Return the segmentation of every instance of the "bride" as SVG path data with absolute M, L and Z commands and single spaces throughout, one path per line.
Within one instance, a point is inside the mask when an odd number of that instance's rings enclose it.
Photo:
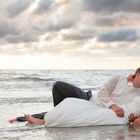
M 29 115 L 25 114 L 25 117 L 28 122 L 32 124 L 39 125 L 45 125 L 48 127 L 71 127 L 84 126 L 103 125 L 114 125 L 125 124 L 129 123 L 128 116 L 132 113 L 135 115 L 140 115 L 140 97 L 135 97 L 131 103 L 120 105 L 124 110 L 125 114 L 124 113 L 124 117 L 121 118 L 117 116 L 115 112 L 112 110 L 111 109 L 102 107 L 100 102 L 98 101 L 94 103 L 81 99 L 71 98 L 67 98 L 47 113 L 46 114 L 43 120 L 41 119 L 35 118 Z

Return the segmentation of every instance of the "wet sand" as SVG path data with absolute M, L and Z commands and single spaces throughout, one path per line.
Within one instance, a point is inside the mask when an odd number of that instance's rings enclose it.
M 134 129 L 128 125 L 104 126 L 97 126 L 87 127 L 67 128 L 49 128 L 42 126 L 37 126 L 27 125 L 27 122 L 18 122 L 10 124 L 8 121 L 11 118 L 20 114 L 23 114 L 27 112 L 34 113 L 43 111 L 47 109 L 48 110 L 52 108 L 52 102 L 45 104 L 31 104 L 33 105 L 28 104 L 24 104 L 24 106 L 21 105 L 23 104 L 18 104 L 10 106 L 5 105 L 0 107 L 1 114 L 0 117 L 0 140 L 139 140 L 140 138 L 140 129 Z
M 79 140 L 139 140 L 140 138 L 140 129 L 136 129 L 136 130 L 132 128 L 127 125 L 108 126 L 102 126 L 86 127 L 68 128 L 47 128 L 43 126 L 37 126 L 23 125 L 26 123 L 21 123 L 22 125 L 18 124 L 20 123 L 15 123 L 13 127 L 8 129 L 8 128 L 1 129 L 0 136 L 0 140 L 6 140 L 10 139 L 15 140 L 38 140 Z

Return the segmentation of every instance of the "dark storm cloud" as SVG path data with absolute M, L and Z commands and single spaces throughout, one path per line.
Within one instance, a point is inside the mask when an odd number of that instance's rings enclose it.
M 13 2 L 13 0 L 5 9 L 5 11 L 9 13 L 8 14 L 12 17 L 16 16 L 23 12 L 25 10 L 31 5 L 32 1 L 33 0 L 17 0 Z
M 9 43 L 24 43 L 33 42 L 37 42 L 38 41 L 38 37 L 39 37 L 38 33 L 35 32 L 30 30 L 30 32 L 22 32 L 22 33 L 18 35 L 14 35 L 8 36 L 5 38 L 5 41 Z
M 71 27 L 75 24 L 74 21 L 70 20 L 64 20 L 60 21 L 57 23 L 53 23 L 55 22 L 50 23 L 46 26 L 46 30 L 49 31 L 58 31 L 63 29 L 67 29 Z
M 54 0 L 40 0 L 37 7 L 34 11 L 35 14 L 40 14 L 46 12 L 48 10 L 49 10 L 50 7 Z
M 88 39 L 94 36 L 89 35 L 77 34 L 64 34 L 63 37 L 64 40 L 81 40 Z
M 19 31 L 11 25 L 6 22 L 8 21 L 2 21 L 1 19 L 0 26 L 0 38 L 3 38 L 8 35 L 18 35 L 19 33 Z
M 125 41 L 134 41 L 138 39 L 137 33 L 136 30 L 132 29 L 124 29 L 114 32 L 110 32 L 104 33 L 100 35 L 99 34 L 98 41 L 103 42 L 110 42 Z
M 117 19 L 111 18 L 98 18 L 95 20 L 95 24 L 99 26 L 112 26 L 116 24 L 117 22 L 118 24 Z
M 39 32 L 45 33 L 48 32 L 59 31 L 63 29 L 68 29 L 74 26 L 75 24 L 75 20 L 70 17 L 67 16 L 67 17 L 64 15 L 60 15 L 62 16 L 57 17 L 56 16 L 54 21 L 53 19 L 48 17 L 48 19 L 46 20 L 42 19 L 44 20 L 38 22 L 36 26 L 34 26 L 34 29 L 38 31 Z
M 83 30 L 82 30 L 78 32 L 71 33 L 65 34 L 63 34 L 63 39 L 66 40 L 86 40 L 94 37 L 95 30 L 94 32 L 93 29 L 85 29 Z
M 102 13 L 109 13 L 111 14 L 113 12 L 121 12 L 119 11 L 128 12 L 133 12 L 140 13 L 140 1 L 138 0 L 83 0 L 82 7 L 83 8 L 86 10 Z

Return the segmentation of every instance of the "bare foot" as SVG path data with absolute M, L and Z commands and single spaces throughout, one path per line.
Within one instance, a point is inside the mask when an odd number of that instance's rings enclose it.
M 17 121 L 17 118 L 12 118 L 14 119 L 10 119 L 9 122 L 12 123 Z
M 40 125 L 44 125 L 45 124 L 45 120 L 40 119 L 36 118 L 33 117 L 28 114 L 29 115 L 26 114 L 24 115 L 27 121 L 31 124 Z

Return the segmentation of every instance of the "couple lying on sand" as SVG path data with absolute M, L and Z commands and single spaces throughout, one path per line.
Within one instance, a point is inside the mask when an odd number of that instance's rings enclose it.
M 31 115 L 26 115 L 23 117 L 17 117 L 10 120 L 10 122 L 17 121 L 27 121 L 32 124 L 39 125 L 45 125 L 48 127 L 73 127 L 82 126 L 105 125 L 111 125 L 128 124 L 129 122 L 133 122 L 134 127 L 140 127 L 140 72 L 140 68 L 138 68 L 133 75 L 129 75 L 128 77 L 118 75 L 114 76 L 107 81 L 100 89 L 97 94 L 92 94 L 91 91 L 86 92 L 79 88 L 71 84 L 65 82 L 59 81 L 55 82 L 52 89 L 54 106 L 52 110 L 38 114 Z

